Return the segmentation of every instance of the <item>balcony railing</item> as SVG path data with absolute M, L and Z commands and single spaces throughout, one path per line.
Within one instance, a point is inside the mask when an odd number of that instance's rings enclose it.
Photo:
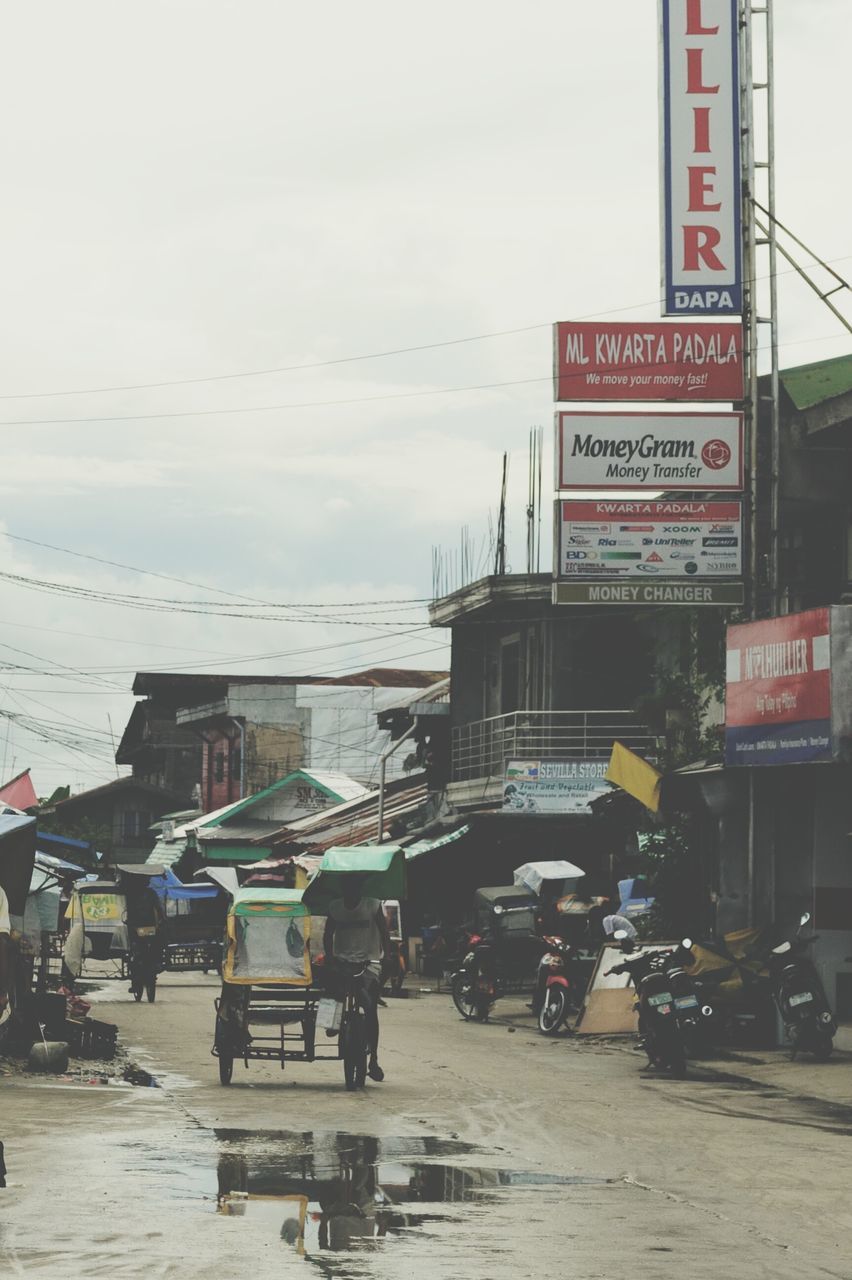
M 616 739 L 643 757 L 655 753 L 656 740 L 632 712 L 626 710 L 590 711 L 518 711 L 454 727 L 452 737 L 452 782 L 459 782 L 488 777 L 502 778 L 506 760 L 571 759 L 608 759 Z

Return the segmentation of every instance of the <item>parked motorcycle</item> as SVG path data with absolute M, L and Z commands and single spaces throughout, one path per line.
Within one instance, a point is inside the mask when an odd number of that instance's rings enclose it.
M 571 959 L 574 953 L 574 947 L 559 936 L 545 935 L 542 940 L 547 949 L 539 962 L 532 1005 L 533 1011 L 537 1017 L 539 1030 L 545 1035 L 556 1035 L 575 1006 L 573 976 L 571 972 Z
M 668 1068 L 677 1079 L 686 1075 L 686 1053 L 683 1036 L 676 1012 L 667 966 L 670 959 L 670 953 L 661 951 L 647 951 L 606 970 L 606 975 L 628 973 L 636 990 L 639 1019 L 640 1042 L 652 1066 Z M 616 931 L 614 937 L 629 954 L 634 946 L 623 931 Z
M 691 938 L 684 938 L 678 947 L 668 955 L 666 969 L 676 1017 L 688 1056 L 702 1056 L 708 1049 L 713 1039 L 714 1007 L 704 998 L 699 985 L 689 971 L 695 962 Z
M 769 972 L 775 1002 L 784 1024 L 787 1037 L 791 1045 L 791 1060 L 801 1051 L 810 1052 L 818 1061 L 826 1061 L 831 1054 L 837 1026 L 816 968 L 807 952 L 809 947 L 817 941 L 817 935 L 801 938 L 801 930 L 810 920 L 810 913 L 805 912 L 801 917 L 798 929 L 793 937 L 772 948 L 768 961 Z
M 489 1013 L 501 992 L 500 984 L 495 971 L 494 947 L 479 934 L 468 933 L 468 949 L 461 962 L 451 976 L 451 992 L 453 1001 L 458 1011 L 465 1020 L 487 1021 Z

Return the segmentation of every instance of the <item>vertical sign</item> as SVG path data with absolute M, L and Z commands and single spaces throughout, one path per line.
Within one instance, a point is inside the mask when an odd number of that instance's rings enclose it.
M 737 0 L 660 0 L 661 28 L 661 134 L 663 309 L 665 315 L 736 315 L 742 312 L 742 279 L 738 31 Z

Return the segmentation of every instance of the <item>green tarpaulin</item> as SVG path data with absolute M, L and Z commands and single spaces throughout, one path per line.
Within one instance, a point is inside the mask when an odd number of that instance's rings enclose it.
M 402 900 L 406 895 L 405 852 L 398 846 L 389 844 L 378 846 L 334 847 L 325 853 L 316 876 L 304 891 L 303 900 L 314 915 L 327 915 L 330 902 L 343 896 L 345 884 L 353 875 L 365 876 L 361 896 L 385 900 L 389 899 Z

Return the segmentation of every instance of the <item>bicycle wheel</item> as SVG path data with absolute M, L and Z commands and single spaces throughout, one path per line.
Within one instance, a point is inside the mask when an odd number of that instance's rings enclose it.
M 364 1015 L 359 1011 L 349 1013 L 341 1030 L 342 1052 L 346 1089 L 352 1091 L 364 1087 L 367 1064 L 367 1042 Z
M 218 1063 L 220 1084 L 224 1086 L 230 1085 L 232 1079 L 234 1060 L 233 1055 L 220 1050 L 218 1057 Z

